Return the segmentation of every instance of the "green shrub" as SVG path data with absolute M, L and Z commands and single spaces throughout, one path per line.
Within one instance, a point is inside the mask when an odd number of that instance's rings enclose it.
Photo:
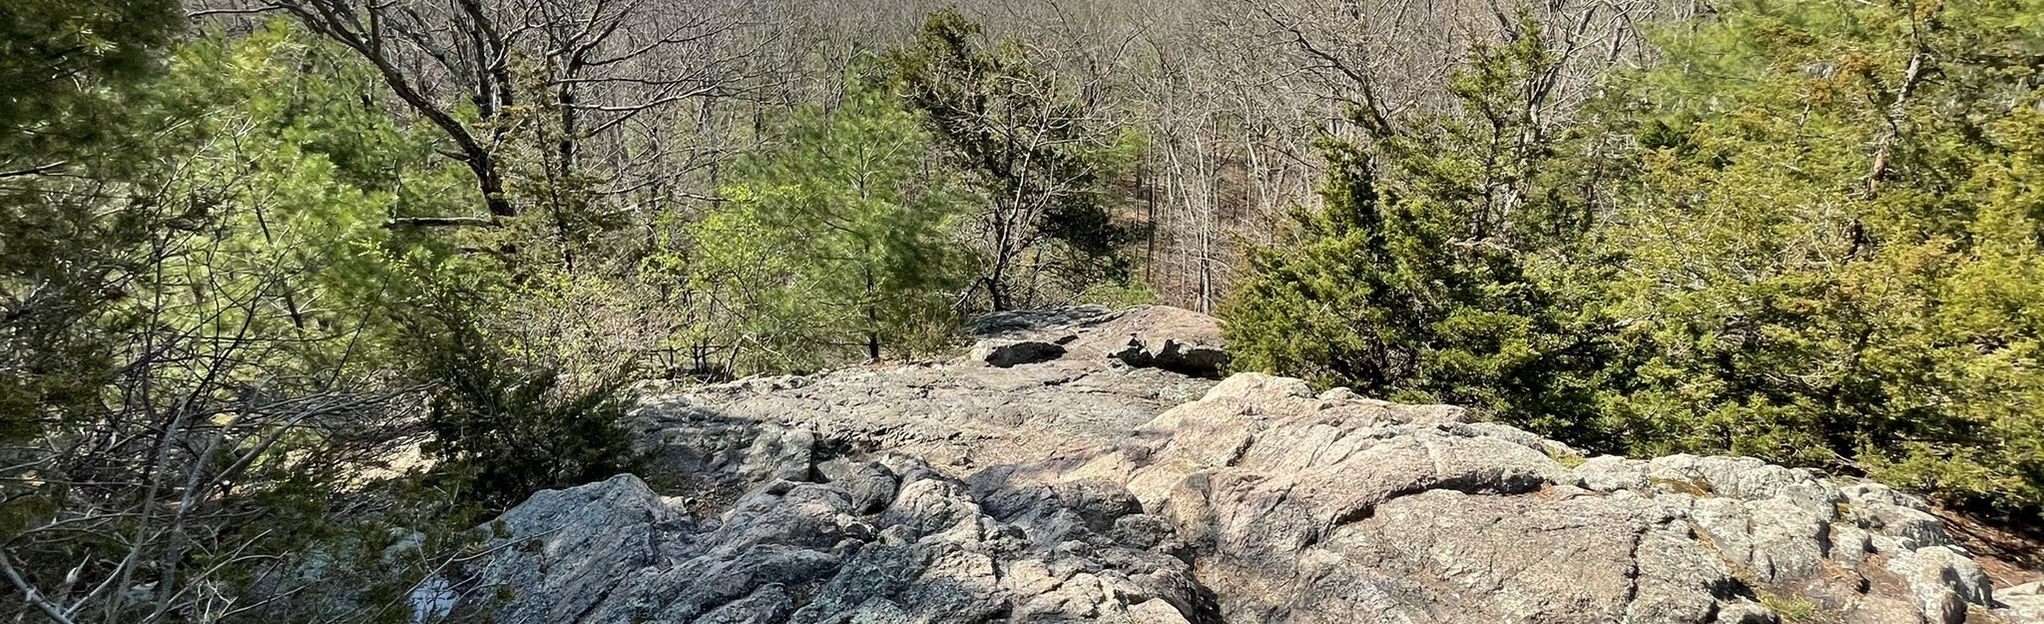
M 1459 403 L 1579 443 L 1598 437 L 1595 395 L 1609 350 L 1598 309 L 1577 283 L 1594 278 L 1603 265 L 1578 261 L 1585 224 L 1567 220 L 1586 211 L 1597 191 L 1582 170 L 1602 163 L 1562 157 L 1561 148 L 1579 137 L 1558 137 L 1552 145 L 1524 145 L 1515 153 L 1493 153 L 1537 124 L 1534 113 L 1549 102 L 1512 100 L 1557 63 L 1530 22 L 1512 46 L 1480 50 L 1454 83 L 1463 114 L 1407 118 L 1408 132 L 1380 136 L 1367 146 L 1334 140 L 1321 144 L 1330 168 L 1319 189 L 1324 208 L 1296 213 L 1287 241 L 1253 251 L 1251 270 L 1224 307 L 1225 327 L 1240 367 L 1274 371 L 1399 400 Z
M 1537 100 L 1512 101 L 1535 90 L 1552 59 L 1531 28 L 1503 47 L 1480 53 L 1457 79 L 1460 115 L 1412 121 L 1363 147 L 1332 143 L 1324 209 L 1300 216 L 1297 239 L 1259 253 L 1227 312 L 1239 363 L 1393 398 L 1454 401 L 1595 451 L 1733 453 L 1883 479 L 1962 503 L 2031 515 L 2044 505 L 2044 234 L 2044 90 L 2037 81 L 2044 45 L 2034 28 L 2044 1 L 1944 5 L 1742 2 L 1664 37 L 1662 68 L 1624 81 L 1572 128 L 1543 127 Z
M 638 463 L 622 425 L 624 405 L 620 398 L 624 375 L 579 385 L 567 383 L 558 368 L 532 364 L 509 355 L 476 320 L 473 312 L 456 297 L 447 295 L 439 305 L 428 306 L 403 320 L 415 378 L 431 385 L 425 424 L 433 436 L 423 451 L 440 462 L 438 472 L 457 483 L 463 495 L 493 510 L 516 505 L 537 490 L 584 484 L 634 470 Z

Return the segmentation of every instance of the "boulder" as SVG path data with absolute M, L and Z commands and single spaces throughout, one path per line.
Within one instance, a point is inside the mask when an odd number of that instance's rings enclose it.
M 981 345 L 1019 342 L 1057 344 L 1084 358 L 1095 359 L 1104 357 L 1135 368 L 1157 368 L 1199 377 L 1217 377 L 1225 372 L 1230 361 L 1218 319 L 1205 314 L 1167 306 L 1143 306 L 1120 311 L 1097 307 L 1081 307 L 1044 311 L 994 313 L 977 319 L 969 328 L 973 334 L 984 339 Z M 982 359 L 977 348 L 972 359 Z
M 1993 593 L 2000 607 L 1995 612 L 2008 624 L 2044 624 L 2044 580 L 2009 587 Z
M 852 498 L 851 507 L 854 512 L 862 514 L 877 513 L 893 501 L 898 487 L 898 479 L 893 472 L 880 463 L 837 458 L 817 464 L 816 470 L 823 480 L 846 489 Z
M 575 622 L 587 624 L 674 623 L 977 622 L 1008 614 L 1020 621 L 1198 622 L 1173 605 L 1200 605 L 1187 562 L 1101 533 L 1062 543 L 1030 540 L 1025 532 L 989 516 L 965 485 L 930 470 L 917 470 L 879 513 L 861 515 L 848 492 L 832 484 L 778 482 L 750 491 L 718 518 L 685 522 L 672 501 L 652 494 L 644 483 L 630 475 L 566 490 L 542 492 L 500 518 L 504 532 L 491 555 L 458 576 L 457 616 L 481 616 L 503 623 Z M 1099 484 L 1087 497 L 1127 500 L 1127 494 Z
M 1209 380 L 1226 365 L 1217 323 L 1188 311 L 1151 307 L 1120 311 L 1086 308 L 988 315 L 973 325 L 982 347 L 959 361 L 743 380 L 706 386 L 644 385 L 632 421 L 639 448 L 654 454 L 674 497 L 660 496 L 632 476 L 541 494 L 504 515 L 493 553 L 448 575 L 462 601 L 455 609 L 505 622 L 1136 622 L 1765 623 L 1791 616 L 1826 622 L 2038 622 L 2044 618 L 2044 589 L 2034 585 L 1995 590 L 1920 500 L 1872 481 L 1837 478 L 1737 457 L 1584 458 L 1574 448 L 1513 427 L 1478 421 L 1457 406 L 1392 404 L 1344 390 L 1317 391 L 1302 380 L 1250 373 Z

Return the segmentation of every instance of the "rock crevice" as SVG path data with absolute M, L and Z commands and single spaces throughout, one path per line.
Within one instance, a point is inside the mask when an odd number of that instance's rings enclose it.
M 1208 379 L 1225 365 L 1225 347 L 1211 317 L 1155 306 L 1116 312 L 1086 308 L 989 316 L 973 328 L 985 341 L 959 361 L 692 387 L 646 386 L 633 420 L 638 437 L 678 496 L 660 496 L 634 475 L 538 496 L 503 515 L 501 544 L 520 542 L 461 572 L 466 598 L 456 610 L 506 623 L 1141 622 L 1145 623 L 1362 622 L 1627 622 L 1710 623 L 1802 621 L 1891 623 L 2044 622 L 2044 590 L 2026 585 L 1997 591 L 1919 500 L 1884 486 L 1732 457 L 1587 458 L 1565 445 L 1503 425 L 1474 422 L 1458 407 L 1398 405 L 1342 391 L 1316 392 L 1299 380 L 1254 374 Z

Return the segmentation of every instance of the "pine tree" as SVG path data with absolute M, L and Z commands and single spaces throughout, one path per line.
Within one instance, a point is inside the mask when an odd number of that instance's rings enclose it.
M 1879 3 L 1743 2 L 1726 5 L 1718 18 L 1667 40 L 1668 64 L 1643 81 L 1642 174 L 1636 200 L 1614 220 L 1611 243 L 1631 256 L 1612 299 L 1634 323 L 1623 340 L 1638 358 L 1636 386 L 1613 405 L 1639 449 L 1727 451 L 1878 476 L 1966 501 L 2034 508 L 2044 503 L 2044 371 L 2040 371 L 2040 227 L 2040 72 L 2044 72 L 2043 5 L 2033 0 L 1939 3 L 1899 0 Z
M 1608 350 L 1605 325 L 1582 285 L 1602 270 L 1584 248 L 1604 161 L 1571 155 L 1588 137 L 1554 131 L 1539 120 L 1549 103 L 1537 88 L 1557 63 L 1530 20 L 1504 45 L 1479 50 L 1452 84 L 1462 110 L 1454 114 L 1409 119 L 1403 134 L 1379 133 L 1369 145 L 1328 139 L 1321 148 L 1330 166 L 1320 188 L 1322 208 L 1298 213 L 1290 241 L 1255 250 L 1250 271 L 1222 313 L 1240 367 L 1270 370 L 1405 400 L 1454 402 L 1484 409 L 1501 418 L 1581 440 L 1597 428 L 1593 396 Z
M 1080 292 L 1096 284 L 1126 282 L 1130 263 L 1120 253 L 1139 233 L 1112 218 L 1108 188 L 1129 166 L 1134 138 L 1103 119 L 1077 96 L 1077 90 L 1057 75 L 1034 64 L 1015 40 L 987 46 L 983 30 L 953 7 L 931 14 L 915 42 L 889 55 L 909 106 L 920 112 L 938 140 L 952 155 L 952 165 L 971 174 L 969 179 L 987 199 L 986 209 L 977 214 L 975 249 L 982 267 L 974 285 L 985 291 L 987 305 L 997 311 L 1045 304 L 1050 291 Z M 1042 283 L 1047 276 L 1056 282 L 1051 289 Z
M 900 108 L 890 93 L 875 87 L 855 87 L 835 111 L 811 106 L 795 113 L 782 144 L 741 164 L 723 193 L 730 200 L 692 228 L 700 251 L 694 279 L 700 290 L 714 292 L 741 321 L 736 339 L 755 350 L 762 363 L 802 368 L 826 364 L 829 354 L 855 345 L 868 359 L 879 359 L 887 349 L 916 350 L 952 324 L 951 305 L 965 280 L 953 233 L 973 195 L 934 159 L 932 140 L 915 115 Z
M 166 0 L 18 0 L 0 4 L 0 443 L 29 439 L 66 411 L 91 407 L 116 366 L 115 330 L 104 313 L 107 300 L 119 297 L 119 276 L 127 266 L 120 255 L 145 239 L 155 219 L 141 210 L 107 210 L 119 192 L 98 182 L 132 181 L 145 160 L 135 149 L 121 149 L 129 106 L 161 68 L 161 55 L 179 26 L 178 3 Z

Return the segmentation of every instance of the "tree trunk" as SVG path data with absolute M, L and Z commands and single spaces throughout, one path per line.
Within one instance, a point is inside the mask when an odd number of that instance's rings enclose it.
M 877 362 L 880 358 L 879 320 L 877 310 L 877 301 L 875 296 L 876 284 L 872 270 L 869 266 L 864 272 L 867 298 L 865 308 L 868 325 L 867 340 L 868 360 Z

